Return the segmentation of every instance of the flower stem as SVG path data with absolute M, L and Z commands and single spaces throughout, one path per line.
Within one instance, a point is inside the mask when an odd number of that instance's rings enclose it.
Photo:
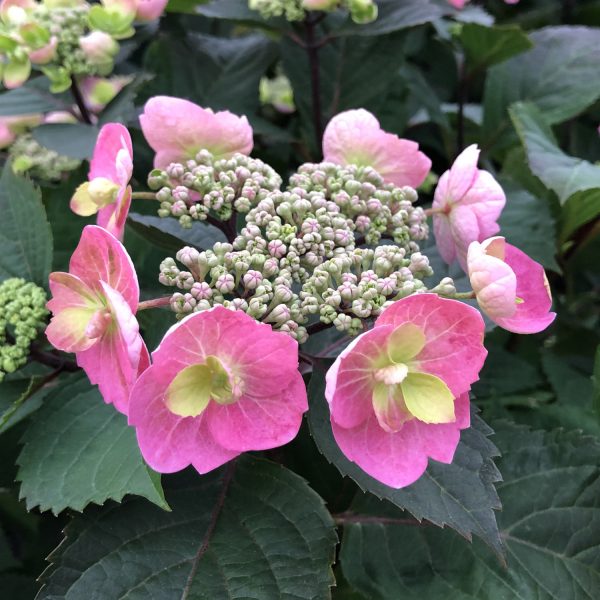
M 429 525 L 429 522 L 425 521 L 420 522 L 415 519 L 390 518 L 367 515 L 354 514 L 349 512 L 334 514 L 332 516 L 336 525 L 359 524 L 381 524 L 404 525 L 420 527 L 420 526 Z
M 311 84 L 313 121 L 317 151 L 321 149 L 323 131 L 322 120 L 321 93 L 320 76 L 319 47 L 315 39 L 315 31 L 316 21 L 307 16 L 304 22 L 306 42 L 305 46 L 309 61 Z
M 461 300 L 462 299 L 475 299 L 476 295 L 474 291 L 469 291 L 471 292 L 464 292 L 460 293 L 458 292 L 454 294 L 449 296 L 444 296 L 453 299 Z
M 157 298 L 139 302 L 137 310 L 139 311 L 153 308 L 157 308 L 167 306 L 170 304 L 171 296 L 164 296 L 166 297 Z
M 87 124 L 92 124 L 91 115 L 86 105 L 82 94 L 77 84 L 76 78 L 72 75 L 71 82 L 71 92 L 80 112 L 82 120 Z
M 132 200 L 157 200 L 156 195 L 155 193 L 151 192 L 133 192 L 132 195 Z

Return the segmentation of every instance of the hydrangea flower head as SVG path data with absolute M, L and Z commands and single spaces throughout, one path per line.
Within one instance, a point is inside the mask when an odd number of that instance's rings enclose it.
M 480 151 L 476 145 L 471 145 L 458 156 L 451 168 L 441 176 L 434 195 L 433 206 L 433 224 L 436 241 L 441 256 L 449 265 L 457 258 L 462 268 L 466 270 L 467 249 L 472 241 L 482 241 L 495 234 L 500 230 L 497 221 L 506 203 L 506 197 L 500 185 L 489 172 L 476 168 Z
M 71 209 L 80 216 L 88 216 L 98 213 L 97 223 L 118 238 L 122 239 L 127 216 L 131 202 L 131 188 L 129 184 L 133 170 L 133 154 L 131 138 L 126 127 L 116 123 L 110 123 L 103 126 L 98 136 L 89 174 L 89 181 L 79 186 L 70 203 Z
M 405 186 L 416 188 L 423 183 L 431 167 L 431 161 L 424 153 L 420 152 L 417 142 L 400 138 L 394 134 L 388 133 L 381 129 L 379 122 L 374 115 L 363 109 L 344 111 L 332 118 L 326 127 L 323 138 L 323 148 L 324 160 L 343 165 L 354 164 L 360 166 L 371 166 L 388 182 L 400 187 Z
M 129 393 L 137 377 L 148 366 L 149 360 L 147 349 L 139 333 L 139 327 L 134 315 L 139 301 L 139 288 L 136 273 L 130 258 L 122 244 L 111 234 L 101 227 L 89 225 L 84 228 L 79 244 L 71 257 L 69 273 L 57 272 L 52 273 L 49 280 L 52 297 L 47 306 L 54 316 L 46 330 L 47 338 L 53 346 L 66 352 L 75 352 L 78 365 L 84 369 L 92 383 L 97 383 L 106 403 L 113 403 L 120 412 L 127 413 Z
M 468 272 L 471 284 L 480 307 L 492 320 L 505 329 L 517 333 L 536 333 L 546 329 L 553 321 L 557 314 L 550 312 L 552 298 L 548 282 L 543 267 L 517 248 L 505 242 L 504 237 L 493 237 L 481 243 L 472 242 L 468 251 Z
M 203 149 L 207 150 L 217 158 L 225 158 L 237 153 L 249 155 L 253 147 L 253 131 L 245 116 L 240 117 L 228 111 L 213 112 L 184 99 L 165 96 L 156 96 L 147 101 L 140 122 L 145 138 L 156 153 L 154 163 L 155 167 L 163 169 L 173 162 L 183 163 L 187 160 L 194 159 L 197 153 Z
M 477 378 L 487 353 L 483 345 L 484 322 L 477 310 L 458 301 L 439 298 L 436 294 L 417 294 L 395 302 L 376 321 L 374 328 L 359 336 L 340 355 L 327 373 L 326 397 L 329 403 L 334 436 L 343 453 L 372 477 L 394 488 L 400 488 L 412 484 L 425 471 L 429 457 L 444 463 L 451 463 L 462 430 L 470 425 L 468 390 Z
M 129 423 L 136 427 L 138 441 L 144 458 L 152 468 L 160 472 L 175 472 L 192 464 L 200 474 L 214 469 L 245 451 L 269 449 L 290 442 L 298 433 L 303 413 L 308 409 L 305 385 L 298 370 L 298 345 L 289 335 L 274 332 L 269 325 L 259 323 L 241 311 L 233 311 L 219 306 L 206 311 L 190 315 L 169 330 L 159 346 L 153 353 L 153 365 L 144 372 L 133 389 L 130 402 Z

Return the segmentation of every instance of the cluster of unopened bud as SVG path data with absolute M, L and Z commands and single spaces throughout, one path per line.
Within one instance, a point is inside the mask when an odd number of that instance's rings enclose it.
M 278 190 L 282 182 L 281 178 L 270 166 L 258 159 L 235 153 L 231 158 L 215 160 L 210 152 L 203 150 L 196 155 L 195 160 L 189 160 L 185 164 L 173 163 L 164 170 L 155 169 L 149 175 L 148 184 L 151 189 L 156 191 L 156 196 L 160 203 L 158 214 L 162 217 L 177 217 L 182 227 L 191 227 L 194 220 L 206 220 L 209 214 L 222 221 L 230 219 L 234 210 L 242 214 L 250 211 L 252 207 L 274 190 Z
M 374 0 L 249 0 L 248 4 L 250 9 L 258 11 L 263 18 L 283 17 L 289 21 L 295 21 L 302 20 L 305 16 L 307 11 L 332 11 L 338 8 L 344 8 L 348 10 L 353 21 L 360 24 L 372 22 L 377 18 L 378 10 Z
M 46 294 L 43 289 L 32 283 L 20 278 L 11 278 L 0 283 L 0 382 L 4 379 L 5 375 L 16 371 L 26 363 L 29 350 L 31 344 L 45 326 L 48 313 L 45 307 L 47 299 Z
M 230 218 L 234 210 L 245 215 L 245 225 L 229 243 L 216 243 L 212 249 L 202 251 L 186 246 L 175 256 L 184 269 L 171 257 L 161 263 L 159 280 L 163 285 L 180 288 L 171 298 L 171 308 L 180 316 L 209 309 L 218 304 L 247 314 L 291 335 L 301 343 L 307 339 L 307 324 L 316 319 L 351 334 L 361 332 L 365 320 L 377 317 L 386 303 L 426 289 L 421 279 L 432 274 L 427 258 L 419 252 L 418 241 L 427 237 L 426 217 L 422 209 L 412 206 L 418 195 L 412 188 L 398 188 L 384 182 L 379 174 L 371 168 L 336 165 L 332 163 L 304 164 L 291 176 L 286 190 L 279 189 L 282 180 L 268 165 L 241 155 L 218 161 L 202 150 L 188 165 L 172 164 L 164 171 L 153 171 L 149 179 L 151 187 L 159 190 L 162 214 L 178 216 L 178 205 L 191 221 L 190 209 L 201 206 L 203 217 Z M 216 206 L 209 204 L 217 197 L 224 200 Z M 374 249 L 359 247 L 379 245 Z M 219 213 L 226 206 L 225 214 Z
M 359 333 L 363 328 L 363 320 L 376 318 L 388 304 L 412 294 L 427 291 L 422 279 L 433 274 L 426 256 L 417 251 L 408 255 L 406 249 L 393 245 L 383 245 L 375 248 L 357 248 L 327 261 L 318 267 L 304 284 L 300 293 L 301 309 L 304 315 L 318 315 L 321 322 L 334 325 L 339 331 L 345 331 L 352 335 Z
M 64 156 L 39 144 L 30 133 L 19 135 L 9 149 L 9 155 L 11 159 L 13 171 L 19 174 L 26 174 L 39 181 L 46 182 L 54 182 L 60 180 L 64 174 L 75 169 L 81 164 L 79 160 Z

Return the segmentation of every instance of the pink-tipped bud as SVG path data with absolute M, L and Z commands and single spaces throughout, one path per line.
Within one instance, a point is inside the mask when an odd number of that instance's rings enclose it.
M 79 44 L 89 61 L 95 64 L 102 64 L 111 61 L 118 51 L 119 47 L 117 42 L 107 33 L 99 31 L 94 31 L 80 38 Z

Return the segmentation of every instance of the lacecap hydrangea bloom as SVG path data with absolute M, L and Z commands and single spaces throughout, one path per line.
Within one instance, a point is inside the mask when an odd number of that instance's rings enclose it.
M 419 478 L 426 469 L 429 458 L 445 463 L 451 463 L 460 437 L 460 431 L 470 425 L 469 388 L 477 379 L 487 353 L 483 345 L 484 323 L 478 310 L 458 301 L 441 298 L 433 294 L 415 294 L 391 304 L 376 321 L 374 328 L 360 335 L 340 355 L 327 373 L 326 396 L 330 408 L 333 433 L 342 452 L 371 476 L 389 486 L 399 488 L 409 485 Z
M 416 188 L 423 183 L 431 167 L 431 160 L 420 150 L 416 142 L 398 137 L 381 129 L 379 122 L 374 115 L 363 109 L 344 111 L 332 118 L 326 127 L 323 138 L 323 159 L 340 165 L 353 165 L 365 167 L 371 167 L 381 175 L 385 181 L 400 187 L 405 186 Z
M 450 169 L 442 175 L 436 188 L 432 207 L 434 232 L 437 246 L 443 260 L 449 264 L 457 260 L 465 271 L 469 244 L 473 241 L 483 241 L 499 232 L 497 221 L 506 203 L 506 197 L 500 185 L 489 172 L 476 168 L 480 151 L 476 145 L 471 145 L 458 156 Z
M 52 297 L 46 307 L 54 314 L 46 332 L 47 338 L 53 346 L 66 352 L 74 352 L 79 366 L 83 368 L 92 383 L 97 384 L 106 403 L 113 403 L 120 412 L 127 413 L 130 391 L 138 376 L 149 364 L 148 352 L 139 332 L 139 327 L 135 317 L 139 300 L 139 287 L 136 273 L 130 258 L 122 244 L 111 234 L 101 227 L 89 225 L 84 228 L 80 241 L 71 258 L 68 273 L 60 272 L 51 273 L 49 281 Z
M 527 334 L 540 332 L 547 328 L 557 315 L 550 311 L 552 300 L 550 289 L 543 267 L 520 250 L 505 241 L 504 237 L 493 237 L 481 243 L 472 242 L 468 251 L 468 272 L 470 281 L 480 307 L 492 320 L 505 329 L 515 333 Z
M 297 435 L 304 412 L 308 409 L 305 385 L 298 369 L 298 345 L 289 335 L 274 332 L 269 325 L 260 323 L 244 313 L 217 307 L 187 317 L 168 331 L 158 348 L 152 353 L 152 365 L 142 374 L 132 391 L 129 408 L 129 423 L 135 427 L 140 448 L 147 463 L 158 472 L 168 473 L 178 471 L 191 464 L 200 473 L 211 471 L 245 451 L 270 449 L 289 442 Z
M 90 166 L 89 181 L 79 186 L 71 200 L 70 206 L 75 213 L 81 216 L 88 216 L 98 213 L 97 221 L 99 225 L 115 235 L 118 239 L 122 239 L 125 223 L 131 202 L 131 188 L 129 184 L 133 170 L 133 154 L 131 138 L 127 128 L 120 124 L 114 123 L 109 123 L 102 128 L 98 136 Z

